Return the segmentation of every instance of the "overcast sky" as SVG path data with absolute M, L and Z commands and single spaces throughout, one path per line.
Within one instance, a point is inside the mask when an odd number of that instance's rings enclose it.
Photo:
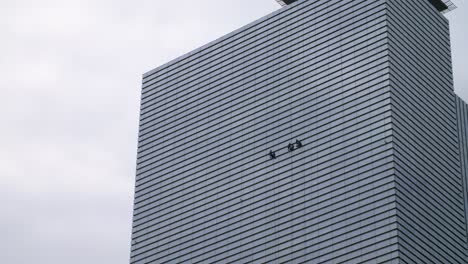
M 275 0 L 179 0 L 175 1 L 69 0 L 0 0 L 0 194 L 0 262 L 8 264 L 26 263 L 43 264 L 111 264 L 128 263 L 137 136 L 141 74 L 180 55 L 279 8 Z M 468 100 L 468 29 L 468 6 L 464 0 L 455 0 L 459 8 L 448 15 L 452 26 L 452 41 L 456 90 L 464 99 Z

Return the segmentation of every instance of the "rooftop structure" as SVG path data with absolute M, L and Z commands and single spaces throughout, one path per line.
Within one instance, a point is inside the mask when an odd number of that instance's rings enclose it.
M 435 6 L 440 12 L 445 13 L 454 10 L 456 7 L 452 1 L 448 0 L 429 0 L 433 6 Z
M 278 2 L 281 6 L 285 6 L 297 1 L 298 0 L 276 0 L 276 2 Z
M 443 13 L 445 13 L 454 10 L 456 7 L 452 1 L 450 0 L 429 0 L 429 3 L 430 1 L 432 5 L 436 7 L 436 9 Z M 285 6 L 293 3 L 297 1 L 298 0 L 276 0 L 281 6 Z

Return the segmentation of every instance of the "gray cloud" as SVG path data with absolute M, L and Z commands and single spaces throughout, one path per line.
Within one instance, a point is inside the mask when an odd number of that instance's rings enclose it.
M 32 263 L 38 264 L 73 263 L 128 263 L 136 150 L 141 74 L 159 65 L 279 8 L 274 0 L 239 0 L 159 1 L 61 0 L 12 0 L 0 2 L 0 33 L 2 37 L 0 67 L 0 119 L 2 123 L 0 142 L 0 178 L 2 209 L 0 220 L 0 252 L 3 264 Z M 468 81 L 465 73 L 468 36 L 462 26 L 467 25 L 468 11 L 465 3 L 457 3 L 460 8 L 451 14 L 456 87 L 463 98 L 468 99 Z

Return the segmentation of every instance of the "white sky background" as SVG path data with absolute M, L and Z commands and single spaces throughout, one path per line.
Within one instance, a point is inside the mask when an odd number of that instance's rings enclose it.
M 279 8 L 275 0 L 179 0 L 175 1 L 69 0 L 0 0 L 0 252 L 0 262 L 8 264 L 26 263 L 43 264 L 82 264 L 110 264 L 129 263 L 130 235 L 141 79 L 141 74 L 182 54 L 200 46 Z M 459 0 L 457 4 L 459 8 L 448 15 L 452 25 L 452 40 L 457 93 L 468 101 L 468 30 L 468 4 Z

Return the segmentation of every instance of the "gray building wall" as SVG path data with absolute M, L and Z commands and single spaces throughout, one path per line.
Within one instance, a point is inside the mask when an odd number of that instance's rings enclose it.
M 458 121 L 458 128 L 460 148 L 460 152 L 461 170 L 463 177 L 464 198 L 465 204 L 465 212 L 467 228 L 468 231 L 468 105 L 460 97 L 456 96 L 457 111 Z
M 449 27 L 447 19 L 430 5 L 427 1 L 388 1 L 388 17 L 390 57 L 390 76 L 392 99 L 392 119 L 395 156 L 395 167 L 397 187 L 397 202 L 400 257 L 407 263 L 467 263 L 466 231 L 463 196 L 462 179 L 460 172 L 459 146 L 456 109 L 451 66 Z
M 405 3 L 404 12 L 396 5 L 402 1 L 380 0 L 333 0 L 313 1 L 301 0 L 143 75 L 143 82 L 132 241 L 131 263 L 423 263 L 466 263 L 466 224 L 463 206 L 462 184 L 455 98 L 452 87 L 447 22 L 426 0 Z M 287 145 L 298 138 L 304 146 L 288 153 Z M 269 159 L 269 150 L 276 151 L 277 159 Z M 412 49 L 411 45 L 427 45 L 427 49 Z

